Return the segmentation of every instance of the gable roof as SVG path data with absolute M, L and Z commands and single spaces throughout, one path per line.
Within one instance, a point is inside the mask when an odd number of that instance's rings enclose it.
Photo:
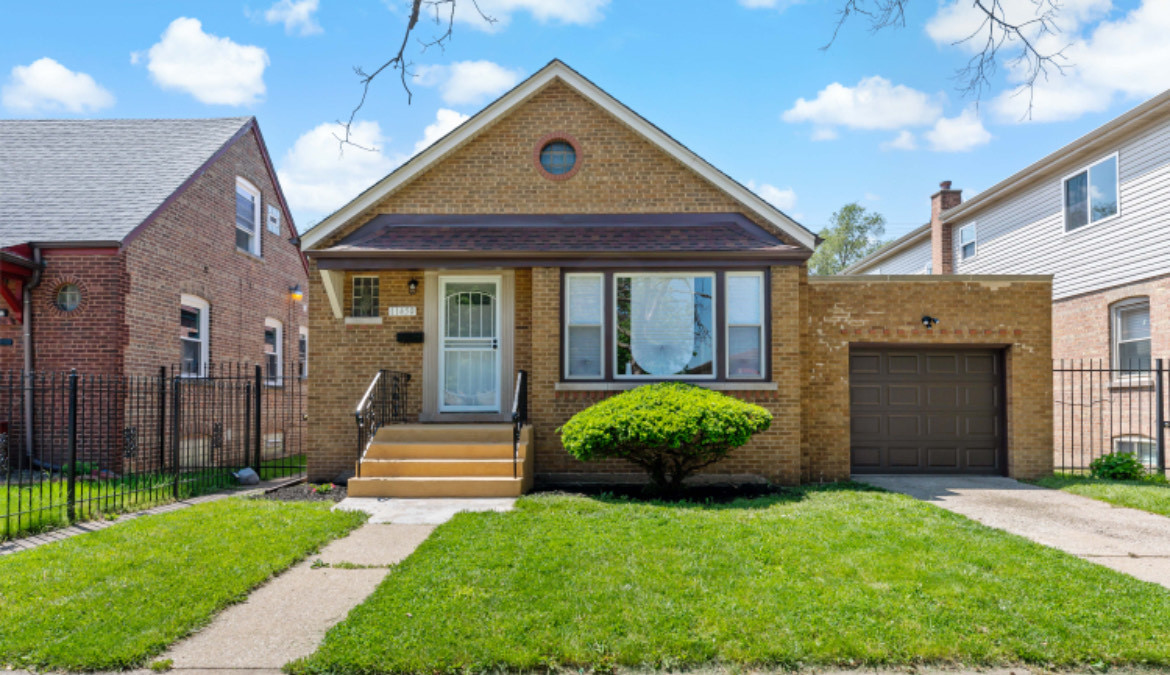
M 152 216 L 177 191 L 215 155 L 254 125 L 253 117 L 209 119 L 130 120 L 0 120 L 0 248 L 26 242 L 47 243 L 88 242 L 118 244 Z
M 956 206 L 943 212 L 942 216 L 944 223 L 951 223 L 960 218 L 971 217 L 977 212 L 1010 197 L 1039 182 L 1067 172 L 1114 145 L 1126 137 L 1170 116 L 1170 88 L 1154 97 L 1071 142 Z
M 762 198 L 718 169 L 561 61 L 554 59 L 542 69 L 497 99 L 467 121 L 395 170 L 305 233 L 302 238 L 303 248 L 308 250 L 351 223 L 355 218 L 418 176 L 528 99 L 554 80 L 558 80 L 614 117 L 621 123 L 737 201 L 800 244 L 812 250 L 819 241 L 817 236 Z

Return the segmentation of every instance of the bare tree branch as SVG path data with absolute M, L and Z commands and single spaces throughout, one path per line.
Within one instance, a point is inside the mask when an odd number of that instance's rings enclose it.
M 411 74 L 408 70 L 412 64 L 406 61 L 406 52 L 412 34 L 416 29 L 423 11 L 434 9 L 434 24 L 442 26 L 444 22 L 442 9 L 447 8 L 445 31 L 429 41 L 420 41 L 420 51 L 424 52 L 431 47 L 445 48 L 445 43 L 452 38 L 456 7 L 457 2 L 470 2 L 482 19 L 492 25 L 498 20 L 483 12 L 477 0 L 409 0 L 411 6 L 408 21 L 400 44 L 397 51 L 393 56 L 371 72 L 367 72 L 359 66 L 354 68 L 354 73 L 358 76 L 362 91 L 358 104 L 352 110 L 346 122 L 337 121 L 344 129 L 343 135 L 335 134 L 341 148 L 349 145 L 365 150 L 375 150 L 356 143 L 352 140 L 352 129 L 357 114 L 365 105 L 372 82 L 386 70 L 397 70 L 409 106 L 413 96 L 408 80 Z
M 1021 22 L 1008 17 L 1002 0 L 970 0 L 972 9 L 982 14 L 980 25 L 967 36 L 952 44 L 958 45 L 977 41 L 982 46 L 955 75 L 963 96 L 973 96 L 977 106 L 985 90 L 990 88 L 1003 53 L 1018 49 L 1005 60 L 1009 67 L 1022 75 L 1017 95 L 1026 89 L 1030 98 L 1024 117 L 1031 118 L 1035 84 L 1042 78 L 1046 80 L 1053 73 L 1063 75 L 1070 65 L 1064 52 L 1068 45 L 1052 52 L 1042 51 L 1038 43 L 1043 36 L 1061 33 L 1056 21 L 1060 8 L 1058 0 L 1030 0 L 1037 8 L 1033 17 Z M 911 0 L 843 0 L 831 38 L 822 49 L 828 49 L 836 42 L 843 26 L 855 15 L 865 16 L 873 33 L 883 29 L 905 27 L 905 9 Z

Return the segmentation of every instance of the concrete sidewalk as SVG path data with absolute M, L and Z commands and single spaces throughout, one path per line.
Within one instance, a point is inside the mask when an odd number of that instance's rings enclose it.
M 1114 506 L 1098 500 L 1026 484 L 1003 477 L 966 476 L 929 476 L 854 476 L 854 480 L 908 495 L 970 518 L 983 524 L 1015 534 L 1147 581 L 1170 587 L 1170 519 L 1143 511 Z

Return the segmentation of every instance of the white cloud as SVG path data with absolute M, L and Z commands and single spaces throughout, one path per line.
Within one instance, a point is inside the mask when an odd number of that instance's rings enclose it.
M 455 17 L 457 21 L 487 32 L 493 32 L 502 28 L 510 23 L 514 13 L 527 12 L 540 23 L 576 24 L 580 25 L 596 23 L 603 18 L 603 10 L 609 5 L 609 0 L 478 0 L 478 11 L 475 3 L 467 2 L 455 3 Z M 445 11 L 440 10 L 439 23 L 445 23 L 447 15 Z M 491 24 L 481 16 L 480 11 L 496 21 Z
M 1043 54 L 1063 50 L 1067 67 L 1064 76 L 1053 70 L 1049 77 L 1038 80 L 1031 91 L 1021 85 L 1027 73 L 1024 64 L 1006 63 L 1008 79 L 1016 85 L 994 97 L 990 107 L 997 119 L 1007 122 L 1044 122 L 1074 119 L 1086 113 L 1106 111 L 1118 97 L 1134 100 L 1153 96 L 1170 87 L 1170 42 L 1165 36 L 1170 33 L 1170 3 L 1165 0 L 1147 0 L 1114 20 L 1107 20 L 1113 8 L 1112 0 L 1061 0 L 1054 18 L 1059 32 L 1041 36 L 1033 29 L 1028 36 Z M 927 34 L 939 44 L 951 44 L 979 30 L 981 12 L 968 0 L 948 0 L 927 24 Z M 1038 5 L 1032 0 L 1004 0 L 1004 11 L 1011 21 L 1020 21 L 1035 17 Z M 958 45 L 960 49 L 971 53 L 982 49 L 983 43 L 979 38 Z M 1009 42 L 1002 52 L 1005 56 L 1019 54 L 1019 43 Z
M 17 66 L 12 69 L 9 81 L 0 91 L 0 100 L 6 108 L 14 112 L 27 113 L 46 111 L 64 111 L 74 113 L 86 113 L 109 107 L 114 104 L 115 98 L 110 92 L 102 87 L 88 74 L 72 71 L 53 59 L 45 57 L 37 60 L 27 66 Z
M 884 150 L 904 150 L 909 151 L 917 149 L 917 140 L 914 134 L 907 130 L 901 130 L 897 136 L 889 141 L 882 143 L 880 147 Z
M 415 145 L 414 150 L 416 154 L 428 147 L 467 120 L 469 116 L 450 109 L 440 108 L 436 114 L 436 121 L 424 128 L 424 136 Z
M 760 197 L 782 211 L 789 211 L 795 207 L 797 200 L 797 196 L 795 192 L 792 188 L 779 188 L 773 185 L 766 183 L 757 184 L 754 180 L 748 180 L 746 186 Z
M 991 140 L 992 136 L 984 127 L 977 113 L 973 107 L 968 107 L 957 117 L 939 119 L 933 127 L 924 134 L 932 150 L 940 152 L 965 152 L 987 143 Z
M 415 69 L 415 79 L 421 86 L 438 86 L 443 101 L 450 105 L 474 105 L 493 98 L 513 87 L 521 78 L 523 71 L 508 69 L 489 60 L 455 62 L 447 66 L 421 66 Z
M 969 0 L 951 0 L 948 4 L 941 5 L 938 11 L 926 24 L 926 31 L 929 37 L 939 45 L 956 45 L 971 53 L 982 51 L 987 34 L 986 13 Z M 1077 32 L 1084 24 L 1100 19 L 1112 9 L 1112 0 L 1060 0 L 1051 16 L 1061 43 L 1069 41 L 1067 35 Z M 1046 3 L 1039 3 L 1035 0 L 1000 0 L 1001 15 L 1014 24 L 1020 25 L 1039 18 L 1050 5 Z M 1025 35 L 1034 42 L 1040 36 L 1042 26 L 1034 22 Z M 1008 42 L 1007 48 L 1013 47 L 1013 43 Z
M 279 0 L 264 13 L 264 19 L 271 24 L 282 23 L 287 34 L 297 34 L 304 36 L 321 33 L 322 29 L 313 15 L 318 9 L 320 0 Z
M 269 61 L 266 51 L 260 47 L 236 44 L 232 40 L 205 33 L 198 19 L 182 17 L 173 21 L 162 35 L 161 40 L 147 51 L 147 67 L 156 83 L 162 88 L 185 91 L 204 104 L 247 105 L 258 102 L 266 92 L 263 75 Z
M 783 113 L 782 118 L 789 123 L 809 122 L 821 129 L 829 130 L 835 127 L 890 130 L 911 126 L 924 126 L 932 123 L 940 117 L 942 108 L 936 97 L 903 85 L 895 85 L 881 76 L 872 76 L 861 80 L 855 88 L 836 83 L 828 85 L 812 100 L 798 99 L 792 108 Z
M 739 4 L 744 7 L 750 9 L 774 9 L 782 12 L 793 5 L 802 4 L 805 0 L 738 0 Z

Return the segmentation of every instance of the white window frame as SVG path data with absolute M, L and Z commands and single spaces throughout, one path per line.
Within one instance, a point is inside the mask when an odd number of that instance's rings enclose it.
M 275 356 L 276 358 L 275 377 L 269 372 L 265 372 L 265 381 L 268 386 L 281 386 L 283 383 L 283 326 L 282 322 L 276 319 L 268 317 L 264 320 L 265 334 L 268 328 L 276 328 L 276 333 Z M 265 370 L 268 371 L 267 366 L 269 353 L 265 343 L 264 348 Z
M 605 380 L 605 347 L 607 343 L 605 313 L 605 287 L 606 275 L 602 273 L 566 273 L 564 277 L 564 321 L 562 347 L 564 356 L 563 365 L 564 379 L 569 380 Z M 582 375 L 571 375 L 569 369 L 569 342 L 570 328 L 574 326 L 582 326 L 591 327 L 600 325 L 599 363 L 601 366 L 600 371 L 596 376 Z M 571 320 L 570 293 L 569 294 L 570 280 L 576 278 L 596 278 L 599 282 L 599 324 L 573 324 Z
M 237 202 L 241 193 L 253 197 L 253 229 L 251 245 L 251 249 L 238 249 L 259 257 L 262 255 L 262 234 L 267 226 L 262 218 L 261 199 L 261 194 L 258 188 L 244 178 L 236 176 L 236 196 Z M 247 232 L 236 223 L 235 223 L 237 230 Z M 233 220 L 235 212 L 233 209 Z
M 299 374 L 301 379 L 307 379 L 308 375 L 309 331 L 307 326 L 300 326 L 298 330 L 298 351 L 297 355 L 300 363 L 300 372 Z M 300 352 L 301 339 L 305 346 L 303 357 Z
M 719 307 L 720 298 L 718 290 L 717 275 L 711 271 L 678 270 L 667 272 L 616 272 L 612 274 L 613 282 L 611 326 L 618 326 L 618 279 L 623 278 L 631 278 L 641 276 L 652 276 L 710 278 L 712 293 L 712 358 L 713 362 L 721 347 L 718 327 Z M 618 365 L 618 342 L 615 335 L 612 341 L 611 361 L 614 380 L 639 381 L 637 380 L 657 381 L 718 380 L 719 369 L 714 362 L 711 375 L 672 375 L 668 376 L 652 375 L 626 375 L 619 372 Z
M 766 326 L 768 316 L 765 310 L 766 306 L 765 296 L 767 292 L 766 283 L 766 277 L 762 271 L 729 271 L 724 274 L 724 291 L 723 295 L 724 307 L 724 357 L 723 366 L 727 380 L 763 380 L 766 376 L 766 365 L 765 350 L 769 348 Z M 728 280 L 735 277 L 751 277 L 759 279 L 759 310 L 760 324 L 733 324 L 728 317 L 731 304 L 729 295 L 730 291 L 730 284 Z M 757 327 L 760 333 L 759 340 L 759 361 L 758 365 L 759 375 L 744 375 L 736 376 L 731 373 L 730 348 L 730 334 L 732 327 Z
M 1119 347 L 1121 343 L 1120 313 L 1124 310 L 1140 306 L 1145 306 L 1151 325 L 1151 334 L 1146 340 L 1150 341 L 1152 348 L 1152 319 L 1150 298 L 1146 296 L 1140 296 L 1116 302 L 1110 306 L 1110 353 L 1112 367 L 1122 380 L 1129 381 L 1144 379 L 1148 379 L 1148 374 L 1139 371 L 1128 375 L 1120 373 L 1126 368 L 1119 362 Z M 1137 340 L 1130 340 L 1127 342 L 1134 342 Z
M 1120 162 L 1119 151 L 1115 151 L 1083 166 L 1077 170 L 1063 177 L 1060 183 L 1060 198 L 1062 218 L 1062 229 L 1065 234 L 1078 233 L 1100 224 L 1108 222 L 1120 217 L 1122 213 L 1122 197 L 1120 179 Z M 1068 181 L 1084 173 L 1088 181 L 1091 168 L 1114 158 L 1115 180 L 1117 199 L 1117 206 L 1116 213 L 1112 215 L 1097 221 L 1092 221 L 1091 204 L 1091 196 L 1087 205 L 1089 218 L 1087 223 L 1079 227 L 1069 230 L 1068 221 L 1068 212 L 1066 194 L 1066 187 Z
M 1157 446 L 1157 439 L 1137 434 L 1128 434 L 1112 437 L 1111 448 L 1114 453 L 1122 452 L 1118 447 L 1119 444 L 1125 442 L 1136 444 L 1137 443 L 1147 443 L 1151 446 L 1152 454 L 1152 463 L 1141 462 L 1148 468 L 1157 468 L 1159 450 Z M 1142 462 L 1142 457 L 1140 453 L 1133 453 L 1138 460 Z
M 978 236 L 977 223 L 972 222 L 959 227 L 957 232 L 958 258 L 961 263 L 975 259 L 978 253 Z M 963 242 L 963 232 L 969 229 L 972 233 L 971 241 L 965 245 Z M 970 256 L 965 255 L 964 249 L 967 244 L 972 247 L 972 252 Z
M 200 312 L 199 317 L 199 333 L 201 337 L 198 341 L 201 346 L 201 356 L 198 373 L 184 373 L 180 365 L 180 377 L 189 378 L 202 378 L 207 376 L 209 360 L 209 348 L 210 344 L 209 323 L 210 304 L 202 298 L 197 296 L 182 294 L 180 298 L 180 304 L 198 308 Z M 196 341 L 180 336 L 181 343 L 185 341 Z M 182 352 L 180 348 L 180 364 L 182 360 Z
M 363 274 L 351 276 L 351 291 L 349 311 L 349 318 L 362 319 L 377 319 L 380 323 L 380 306 L 381 298 L 380 279 L 379 275 Z M 375 303 L 374 314 L 360 317 L 353 313 L 356 306 L 356 288 L 358 279 L 373 279 L 378 280 L 378 297 Z

